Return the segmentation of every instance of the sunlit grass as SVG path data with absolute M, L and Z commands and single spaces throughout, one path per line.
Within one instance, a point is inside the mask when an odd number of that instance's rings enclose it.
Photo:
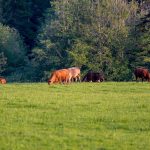
M 150 83 L 146 83 L 122 82 L 106 82 L 104 83 L 79 83 L 67 85 L 53 85 L 49 86 L 45 83 L 32 83 L 0 85 L 0 150 L 60 150 L 64 149 L 79 150 L 81 149 L 86 150 L 136 150 L 138 149 L 149 150 L 150 146 Z

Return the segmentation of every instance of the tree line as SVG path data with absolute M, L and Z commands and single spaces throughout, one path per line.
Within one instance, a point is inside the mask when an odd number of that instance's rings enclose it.
M 0 72 L 1 76 L 5 76 L 9 81 L 44 81 L 48 78 L 50 71 L 73 66 L 77 66 L 81 68 L 83 74 L 90 70 L 97 71 L 103 71 L 107 79 L 107 80 L 122 81 L 128 81 L 133 79 L 132 71 L 138 66 L 142 66 L 150 69 L 150 4 L 148 0 L 140 0 L 136 1 L 132 0 L 129 1 L 123 0 L 47 0 L 43 1 L 39 0 L 0 0 Z

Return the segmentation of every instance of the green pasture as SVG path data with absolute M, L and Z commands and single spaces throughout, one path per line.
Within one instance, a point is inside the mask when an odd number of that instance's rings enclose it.
M 4 85 L 0 85 L 0 150 L 150 150 L 150 83 L 120 82 L 105 82 L 103 83 L 73 83 L 69 85 L 54 85 L 48 86 L 47 83 L 15 83 Z

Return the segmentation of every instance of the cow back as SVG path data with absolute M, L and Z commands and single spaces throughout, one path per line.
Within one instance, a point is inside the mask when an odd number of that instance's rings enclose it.
M 80 68 L 76 67 L 71 67 L 73 68 L 68 68 L 70 76 L 74 78 L 78 76 L 79 74 L 80 76 Z

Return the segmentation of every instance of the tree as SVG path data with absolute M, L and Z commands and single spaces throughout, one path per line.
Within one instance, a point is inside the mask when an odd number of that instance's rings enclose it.
M 0 73 L 1 73 L 5 70 L 5 66 L 7 62 L 7 58 L 5 57 L 3 52 L 1 52 L 0 55 Z
M 2 19 L 2 6 L 1 8 L 2 4 L 2 0 L 0 0 L 0 23 Z
M 136 29 L 137 35 L 137 40 L 138 42 L 136 54 L 135 53 L 136 58 L 135 60 L 137 64 L 137 66 L 144 66 L 150 68 L 150 35 L 149 37 L 150 33 L 150 14 L 147 14 L 145 17 L 141 18 L 141 22 L 137 25 Z
M 37 37 L 37 32 L 43 18 L 43 14 L 46 9 L 46 8 L 50 7 L 49 0 L 43 0 L 45 1 L 37 0 L 1 0 L 2 18 L 1 23 L 2 23 L 18 30 L 18 31 L 23 38 L 24 41 L 28 48 L 28 53 L 30 53 L 30 49 L 34 47 L 36 43 L 35 44 L 36 35 Z
M 141 12 L 141 15 L 139 20 L 136 24 L 132 29 L 130 32 L 130 37 L 128 41 L 128 49 L 127 53 L 129 60 L 130 66 L 129 66 L 133 71 L 136 67 L 140 66 L 150 68 L 150 50 L 149 52 L 150 47 L 149 42 L 150 44 L 150 36 L 149 38 L 150 30 L 150 10 L 149 12 L 150 5 L 149 1 L 145 0 L 144 0 L 140 3 L 138 12 Z
M 102 70 L 109 76 L 109 79 L 122 80 L 123 80 L 127 77 L 129 80 L 129 73 L 128 66 L 129 64 L 127 52 L 127 46 L 129 39 L 129 33 L 132 27 L 138 19 L 137 14 L 138 5 L 135 2 L 129 3 L 123 0 L 106 0 L 66 0 L 58 1 L 54 0 L 51 4 L 53 6 L 50 12 L 54 11 L 54 17 L 52 17 L 48 11 L 47 18 L 45 24 L 42 28 L 38 38 L 40 43 L 38 46 L 40 48 L 50 61 L 48 61 L 50 66 L 47 68 L 53 68 L 54 65 L 57 68 L 61 68 L 73 65 L 85 66 L 86 69 L 93 69 L 97 71 Z M 119 76 L 114 78 L 113 76 L 115 76 L 118 69 L 122 70 L 126 70 L 123 76 L 119 79 Z M 59 61 L 54 62 L 54 58 Z
M 0 25 L 0 53 L 3 53 L 4 55 L 7 59 L 7 63 L 8 67 L 17 67 L 23 64 L 23 60 L 25 53 L 25 49 L 22 41 L 18 32 L 14 29 L 7 26 L 5 26 L 1 24 Z

